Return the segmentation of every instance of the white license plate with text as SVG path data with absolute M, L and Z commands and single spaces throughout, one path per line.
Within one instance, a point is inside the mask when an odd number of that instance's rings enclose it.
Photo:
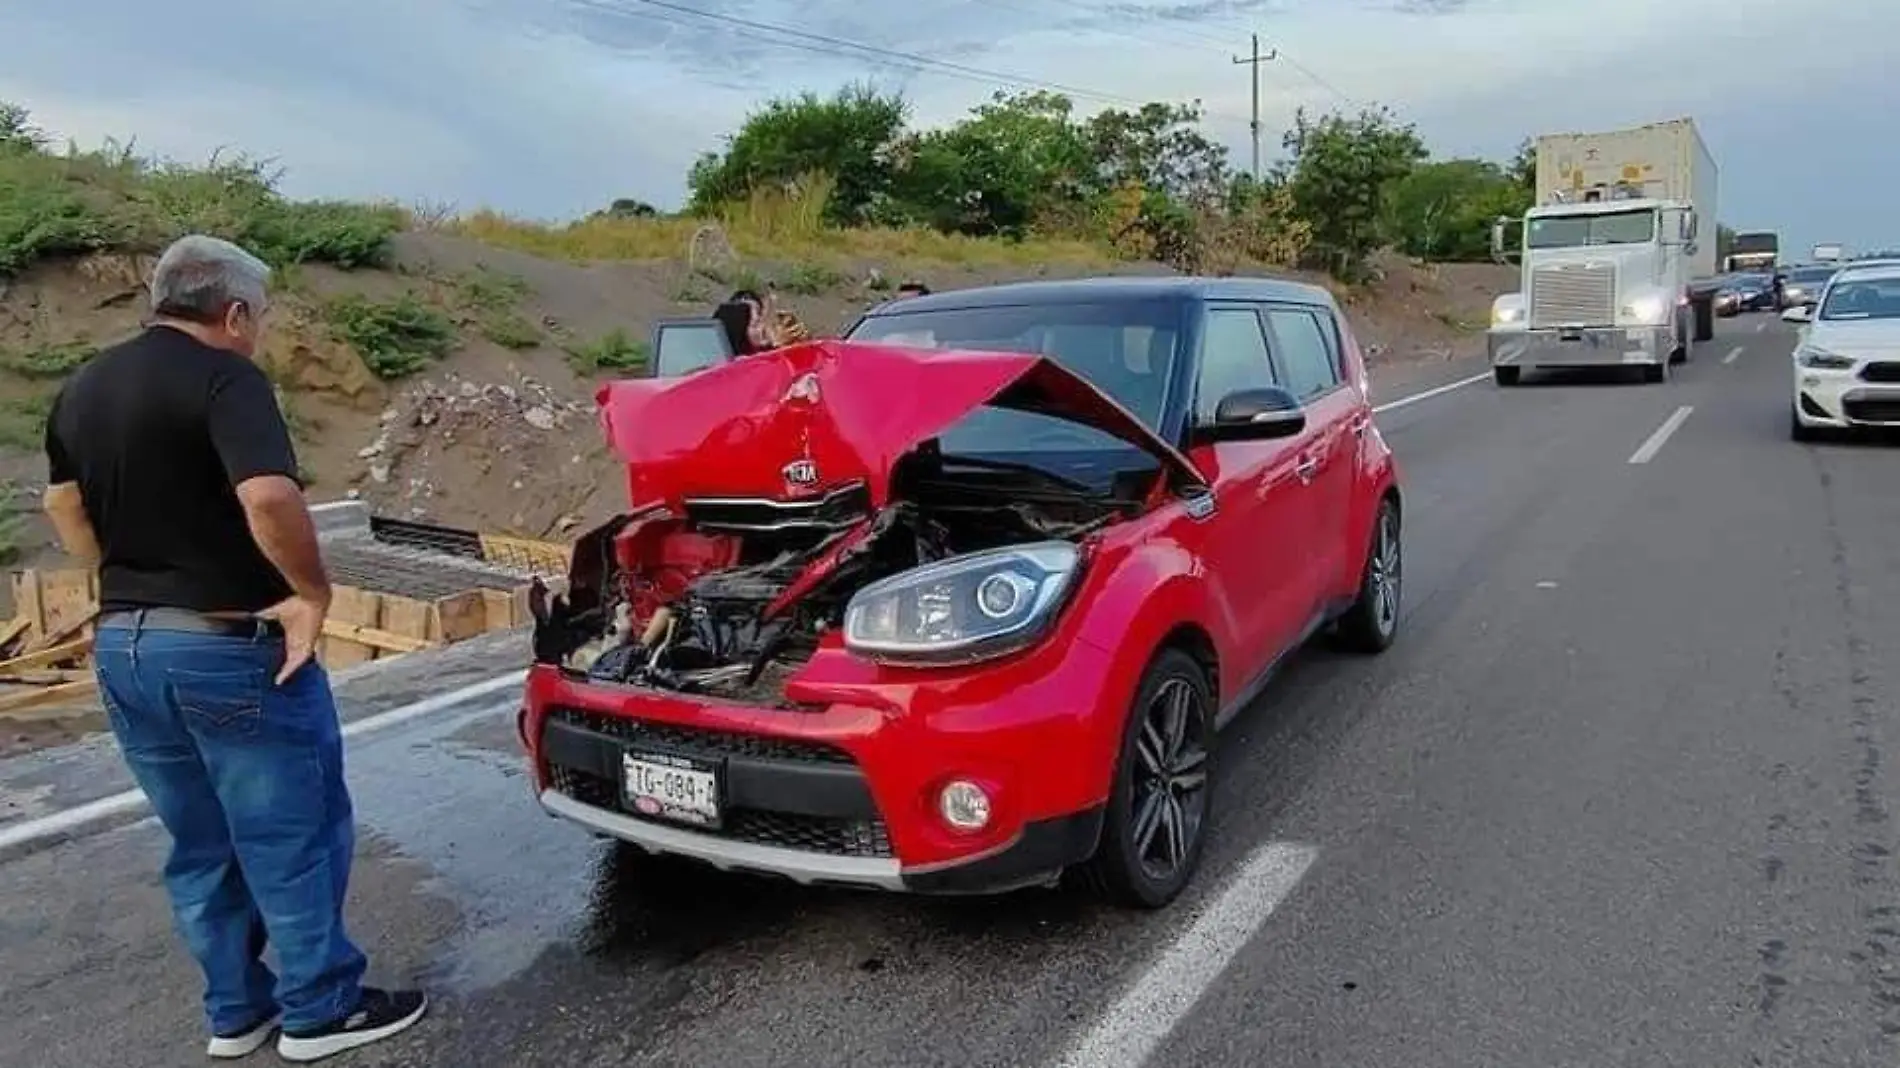
M 659 754 L 629 753 L 623 756 L 624 787 L 629 806 L 638 815 L 703 826 L 717 825 L 721 818 L 720 786 L 717 772 L 688 760 Z

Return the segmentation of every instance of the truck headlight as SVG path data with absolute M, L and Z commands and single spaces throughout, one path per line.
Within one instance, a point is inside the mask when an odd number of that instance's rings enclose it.
M 1513 326 L 1523 323 L 1525 310 L 1521 294 L 1505 294 L 1495 299 L 1491 309 L 1491 324 L 1493 328 Z
M 1622 314 L 1625 320 L 1647 325 L 1659 325 L 1665 322 L 1671 308 L 1669 302 L 1659 295 L 1650 294 L 1633 298 L 1622 307 Z
M 845 612 L 844 629 L 846 647 L 877 660 L 924 664 L 959 663 L 1005 655 L 1037 641 L 1058 614 L 1080 568 L 1080 551 L 1072 542 L 1050 541 L 975 552 L 916 568 L 864 586 L 852 597 Z
M 1796 350 L 1796 362 L 1803 368 L 1818 370 L 1852 370 L 1857 360 L 1821 349 L 1804 345 Z

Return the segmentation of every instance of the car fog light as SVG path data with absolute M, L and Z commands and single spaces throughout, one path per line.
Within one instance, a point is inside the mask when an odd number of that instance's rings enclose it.
M 939 812 L 945 823 L 954 829 L 967 832 L 980 830 L 987 826 L 991 817 L 991 803 L 988 794 L 977 784 L 961 780 L 949 782 L 942 790 L 938 798 Z

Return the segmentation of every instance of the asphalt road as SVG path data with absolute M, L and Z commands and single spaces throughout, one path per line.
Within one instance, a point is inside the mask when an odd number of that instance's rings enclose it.
M 953 902 L 806 890 L 709 874 L 674 885 L 535 810 L 523 781 L 504 693 L 361 733 L 349 757 L 365 834 L 352 918 L 382 977 L 421 977 L 440 994 L 436 1011 L 413 1035 L 338 1063 L 453 1068 L 638 1065 L 1060 1066 L 1164 1064 L 1423 1068 L 1893 1064 L 1900 1048 L 1900 902 L 1892 745 L 1900 677 L 1900 459 L 1893 444 L 1797 446 L 1787 439 L 1789 333 L 1754 316 L 1733 322 L 1665 387 L 1566 377 L 1503 392 L 1482 381 L 1382 413 L 1409 487 L 1405 630 L 1396 649 L 1373 661 L 1310 650 L 1227 735 L 1214 843 L 1192 894 L 1161 915 L 1122 914 L 1059 891 Z M 196 974 L 172 936 L 157 873 L 163 842 L 151 824 L 121 821 L 105 830 L 0 858 L 0 1064 L 43 1068 L 200 1065 Z M 0 765 L 0 815 L 29 820 L 123 787 L 104 749 Z M 453 685 L 395 673 L 353 687 L 353 718 Z M 1469 376 L 1481 367 L 1446 365 L 1384 375 L 1382 401 Z M 455 665 L 461 682 L 505 660 Z

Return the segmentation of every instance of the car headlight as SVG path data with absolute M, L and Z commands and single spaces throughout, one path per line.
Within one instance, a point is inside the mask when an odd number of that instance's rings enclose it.
M 1491 325 L 1495 327 L 1517 325 L 1524 321 L 1524 305 L 1520 294 L 1506 294 L 1495 299 L 1491 311 Z
M 917 663 L 954 663 L 991 658 L 1021 649 L 1040 638 L 1059 611 L 1080 567 L 1081 552 L 1072 542 L 1050 541 L 983 551 L 939 561 L 874 582 L 857 591 L 846 608 L 844 626 L 846 647 L 878 660 Z
M 1796 361 L 1802 368 L 1821 370 L 1850 370 L 1857 364 L 1855 359 L 1809 346 L 1803 346 L 1796 350 Z
M 1651 294 L 1633 298 L 1622 307 L 1622 315 L 1625 320 L 1645 324 L 1660 324 L 1664 322 L 1670 309 L 1669 303 L 1660 295 Z

